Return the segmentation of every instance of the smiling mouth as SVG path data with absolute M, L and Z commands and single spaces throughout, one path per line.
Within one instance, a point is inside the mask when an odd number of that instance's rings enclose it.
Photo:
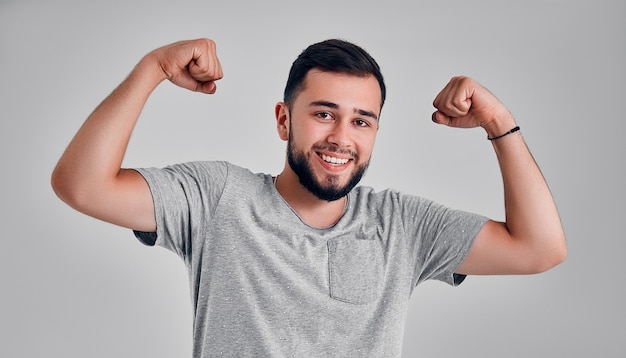
M 333 165 L 343 165 L 350 161 L 350 159 L 344 158 L 340 158 L 329 156 L 321 153 L 319 154 L 323 161 Z

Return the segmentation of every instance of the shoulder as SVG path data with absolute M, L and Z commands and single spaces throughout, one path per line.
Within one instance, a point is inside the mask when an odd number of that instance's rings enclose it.
M 405 193 L 395 189 L 387 189 L 380 191 L 376 191 L 374 188 L 366 186 L 357 186 L 350 192 L 350 200 L 359 206 L 382 207 L 427 206 L 433 203 L 431 200 L 418 196 Z
M 420 196 L 410 194 L 394 189 L 386 189 L 381 191 L 377 191 L 369 187 L 363 187 L 362 186 L 354 189 L 351 193 L 349 199 L 351 214 L 357 216 L 365 215 L 371 220 L 386 222 L 402 223 L 402 225 L 418 225 L 429 217 L 436 217 L 449 212 L 447 207 L 430 199 Z
M 172 175 L 181 175 L 190 176 L 198 178 L 207 177 L 218 177 L 227 178 L 231 177 L 236 178 L 253 178 L 267 176 L 264 174 L 254 174 L 249 170 L 226 161 L 191 161 L 187 162 L 179 163 L 169 165 L 160 169 L 154 168 L 149 168 L 137 169 L 141 171 L 170 173 Z
M 227 175 L 227 181 L 236 185 L 244 187 L 249 187 L 264 186 L 268 183 L 272 183 L 272 175 L 264 173 L 256 173 L 247 168 L 240 166 L 227 162 L 218 162 L 223 165 Z
M 225 161 L 198 161 L 184 164 L 195 171 L 196 178 L 199 183 L 206 182 L 216 184 L 222 189 L 224 194 L 230 197 L 239 199 L 253 195 L 257 195 L 262 192 L 267 191 L 269 187 L 273 186 L 272 175 L 263 173 L 253 173 L 250 169 Z
M 135 169 L 141 172 L 164 175 L 171 175 L 175 176 L 180 175 L 198 176 L 209 175 L 213 173 L 219 174 L 220 173 L 227 174 L 229 163 L 218 161 L 191 161 L 181 163 L 171 164 L 161 168 L 157 168 L 153 167 L 149 168 L 141 168 Z
M 210 190 L 220 190 L 225 187 L 247 187 L 259 185 L 266 181 L 269 176 L 264 174 L 254 174 L 249 170 L 225 161 L 192 161 L 168 165 L 162 168 L 139 168 L 135 169 L 145 178 L 151 188 L 173 188 L 178 186 L 189 189 L 196 188 L 200 190 L 205 190 L 208 188 L 213 188 Z

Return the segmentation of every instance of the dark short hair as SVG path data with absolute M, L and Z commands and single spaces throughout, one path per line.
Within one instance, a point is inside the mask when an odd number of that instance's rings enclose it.
M 284 101 L 290 108 L 304 85 L 304 80 L 308 72 L 312 69 L 318 69 L 325 72 L 333 72 L 358 76 L 363 76 L 373 75 L 377 80 L 379 84 L 381 92 L 381 109 L 386 97 L 386 89 L 380 68 L 376 61 L 362 48 L 354 44 L 344 40 L 334 39 L 330 39 L 311 45 L 302 52 L 292 64 L 284 92 Z

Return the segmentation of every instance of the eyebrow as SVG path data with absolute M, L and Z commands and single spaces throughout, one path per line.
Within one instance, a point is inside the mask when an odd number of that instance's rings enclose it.
M 309 104 L 309 107 L 314 107 L 319 106 L 326 107 L 334 109 L 339 109 L 339 105 L 335 103 L 321 100 L 322 101 L 314 101 Z M 360 115 L 372 118 L 378 121 L 378 117 L 374 112 L 356 108 L 354 108 L 354 113 L 358 113 Z

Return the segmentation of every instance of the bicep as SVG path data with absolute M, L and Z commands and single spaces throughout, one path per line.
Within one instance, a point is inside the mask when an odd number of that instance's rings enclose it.
M 534 267 L 533 254 L 530 248 L 524 246 L 522 242 L 514 239 L 510 234 L 505 223 L 489 220 L 482 228 L 477 235 L 471 248 L 463 262 L 456 271 L 456 273 L 468 275 L 494 275 L 517 274 L 526 274 L 535 273 Z
M 116 178 L 98 188 L 92 189 L 92 197 L 82 202 L 76 209 L 92 217 L 117 225 L 139 231 L 152 232 L 156 231 L 156 225 L 154 207 L 152 195 L 148 184 L 142 175 L 137 171 L 130 169 L 121 169 Z

